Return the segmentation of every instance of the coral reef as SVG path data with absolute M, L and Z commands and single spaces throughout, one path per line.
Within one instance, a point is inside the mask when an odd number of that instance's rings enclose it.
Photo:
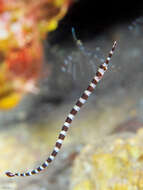
M 30 92 L 37 93 L 37 88 L 34 86 L 41 74 L 42 62 L 42 45 L 41 41 L 46 35 L 46 33 L 57 28 L 58 22 L 66 13 L 71 1 L 69 0 L 41 0 L 43 1 L 35 0 L 30 1 L 28 0 L 24 0 L 20 1 L 16 0 L 1 0 L 0 3 L 0 82 L 1 86 L 0 95 L 0 109 L 6 109 L 10 108 L 14 106 L 18 103 L 22 96 L 26 92 Z
M 75 161 L 72 175 L 71 186 L 71 190 L 82 190 L 80 189 L 89 190 L 117 190 L 121 189 L 126 190 L 137 190 L 135 189 L 142 190 L 143 188 L 143 173 L 142 169 L 143 159 L 143 147 L 142 143 L 143 133 L 143 129 L 139 129 L 136 135 L 131 134 L 117 135 L 109 137 L 105 140 L 102 139 L 100 143 L 94 144 L 90 144 L 86 146 L 80 154 Z

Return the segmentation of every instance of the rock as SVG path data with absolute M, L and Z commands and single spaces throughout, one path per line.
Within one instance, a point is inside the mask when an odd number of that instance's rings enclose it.
M 136 190 L 134 189 L 142 190 L 143 186 L 143 173 L 142 169 L 143 159 L 143 146 L 142 142 L 143 134 L 143 129 L 139 129 L 136 134 L 128 133 L 120 135 L 111 136 L 103 140 L 103 139 L 98 143 L 93 144 L 89 144 L 85 146 L 78 157 L 76 158 L 72 172 L 71 185 L 71 190 L 102 190 L 121 190 L 119 189 L 127 190 L 131 190 L 129 189 Z

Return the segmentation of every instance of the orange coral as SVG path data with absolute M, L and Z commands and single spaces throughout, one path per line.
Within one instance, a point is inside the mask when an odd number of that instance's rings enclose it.
M 64 16 L 72 0 L 21 0 L 23 1 L 15 0 L 0 0 L 0 74 L 0 89 L 0 108 L 4 109 L 5 108 L 7 109 L 14 106 L 18 103 L 21 98 L 26 91 L 33 91 L 35 84 L 39 78 L 42 66 L 42 48 L 41 39 L 44 39 L 46 33 L 56 28 L 59 20 Z M 17 102 L 15 97 L 14 99 L 15 104 L 12 104 L 13 99 L 8 97 L 16 93 L 18 95 Z M 8 106 L 8 104 L 13 105 L 13 106 Z

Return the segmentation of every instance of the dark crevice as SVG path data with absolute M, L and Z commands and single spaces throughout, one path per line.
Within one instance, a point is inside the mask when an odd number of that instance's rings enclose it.
M 49 35 L 48 39 L 51 44 L 58 43 L 66 43 L 71 36 L 71 27 L 73 27 L 74 26 L 82 39 L 91 39 L 97 35 L 98 34 L 104 32 L 109 28 L 114 25 L 116 25 L 120 23 L 131 22 L 136 18 L 137 18 L 142 15 L 143 11 L 143 2 L 131 2 L 131 0 L 129 5 L 128 3 L 128 7 L 121 1 L 117 1 L 113 3 L 109 2 L 110 1 L 105 2 L 103 1 L 79 0 L 79 1 L 73 4 L 70 8 L 67 15 L 66 15 L 62 21 L 60 21 L 59 26 L 56 31 L 55 31 L 50 34 Z

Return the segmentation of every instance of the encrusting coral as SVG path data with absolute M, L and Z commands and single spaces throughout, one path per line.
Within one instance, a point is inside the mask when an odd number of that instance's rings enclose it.
M 90 144 L 86 146 L 80 154 L 75 161 L 73 170 L 72 175 L 71 189 L 74 190 L 120 190 L 142 190 L 143 188 L 143 145 L 142 141 L 143 137 L 143 129 L 139 129 L 137 134 L 133 135 L 133 134 L 121 136 L 117 135 L 113 136 L 115 137 L 110 137 L 105 140 L 102 139 L 102 142 L 96 144 Z
M 65 15 L 72 0 L 7 0 L 0 0 L 0 87 L 0 109 L 9 109 L 13 107 L 18 103 L 25 92 L 31 92 L 36 93 L 37 91 L 35 84 L 41 75 L 42 61 L 43 57 L 42 55 L 43 53 L 41 40 L 44 39 L 47 33 L 48 32 L 55 29 L 58 25 L 58 21 Z

